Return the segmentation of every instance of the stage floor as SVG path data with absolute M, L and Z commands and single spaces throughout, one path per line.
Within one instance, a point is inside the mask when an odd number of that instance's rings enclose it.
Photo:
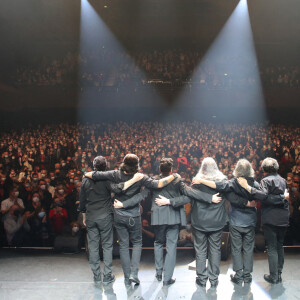
M 113 284 L 106 287 L 95 287 L 92 280 L 92 276 L 86 256 L 84 252 L 77 254 L 58 254 L 48 250 L 0 249 L 0 299 L 15 299 L 53 299 L 57 300 L 66 299 L 130 299 L 134 300 L 143 299 L 147 300 L 180 299 L 257 299 L 261 300 L 266 299 L 300 299 L 300 252 L 286 253 L 282 284 L 272 286 L 263 280 L 263 274 L 268 273 L 267 257 L 265 253 L 255 253 L 253 281 L 249 289 L 236 289 L 230 281 L 230 276 L 233 272 L 230 258 L 227 262 L 221 262 L 221 272 L 217 290 L 211 290 L 208 282 L 206 289 L 198 288 L 195 283 L 195 271 L 189 270 L 188 266 L 194 259 L 192 250 L 178 250 L 177 263 L 174 274 L 177 282 L 168 288 L 164 288 L 162 284 L 156 281 L 153 254 L 153 250 L 143 250 L 139 276 L 141 282 L 140 286 L 127 289 L 123 282 L 123 277 L 119 258 L 114 260 L 114 273 L 117 279 Z

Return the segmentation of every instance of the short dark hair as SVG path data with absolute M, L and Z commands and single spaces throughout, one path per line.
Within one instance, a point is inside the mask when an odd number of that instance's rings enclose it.
M 124 158 L 123 161 L 120 166 L 120 169 L 125 172 L 130 174 L 135 173 L 139 170 L 139 159 L 137 155 L 133 154 L 129 153 L 131 154 L 127 154 Z
M 262 168 L 264 172 L 269 174 L 276 173 L 277 173 L 279 169 L 279 165 L 276 159 L 270 158 L 272 157 L 268 157 L 264 159 L 261 165 Z
M 166 174 L 170 173 L 171 170 L 173 166 L 173 159 L 171 158 L 162 158 L 160 162 L 160 170 L 162 174 Z
M 96 156 L 93 161 L 93 167 L 95 171 L 105 171 L 106 169 L 107 164 L 106 159 L 102 156 Z

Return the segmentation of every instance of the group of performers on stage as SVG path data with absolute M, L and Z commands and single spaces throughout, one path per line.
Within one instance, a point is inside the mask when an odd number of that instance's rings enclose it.
M 155 239 L 154 244 L 156 279 L 163 282 L 164 287 L 175 283 L 173 276 L 176 261 L 176 249 L 180 227 L 187 224 L 184 204 L 191 202 L 191 221 L 196 257 L 196 284 L 204 288 L 209 280 L 212 288 L 217 288 L 221 253 L 221 236 L 224 227 L 229 220 L 233 269 L 236 273 L 231 276 L 231 281 L 239 285 L 251 283 L 252 279 L 256 216 L 256 202 L 261 200 L 262 224 L 266 241 L 269 266 L 269 274 L 264 275 L 264 279 L 271 284 L 276 284 L 282 281 L 281 277 L 284 261 L 283 241 L 289 218 L 289 205 L 286 181 L 278 174 L 279 164 L 274 158 L 265 158 L 261 166 L 264 172 L 264 176 L 259 185 L 254 178 L 254 171 L 249 161 L 243 158 L 238 161 L 233 172 L 234 178 L 230 180 L 220 171 L 214 159 L 210 157 L 204 159 L 191 187 L 187 186 L 177 174 L 172 173 L 173 162 L 171 158 L 162 158 L 160 164 L 160 175 L 152 178 L 139 172 L 139 158 L 133 154 L 126 154 L 119 170 L 106 171 L 106 159 L 100 155 L 93 160 L 94 172 L 86 173 L 81 185 L 79 209 L 83 215 L 88 234 L 89 254 L 89 262 L 94 275 L 94 283 L 110 284 L 115 278 L 112 272 L 113 226 L 115 226 L 119 242 L 121 263 L 123 268 L 125 285 L 140 284 L 138 273 L 142 247 L 142 229 L 140 207 L 140 202 L 147 198 L 152 200 L 151 217 L 151 224 L 154 228 Z M 99 250 L 100 238 L 102 242 L 104 267 L 101 277 Z M 231 204 L 228 214 L 225 205 L 227 199 Z M 163 248 L 165 244 L 166 248 L 165 262 L 163 258 Z M 132 244 L 132 255 L 130 258 L 129 240 Z M 116 195 L 112 206 L 111 191 Z

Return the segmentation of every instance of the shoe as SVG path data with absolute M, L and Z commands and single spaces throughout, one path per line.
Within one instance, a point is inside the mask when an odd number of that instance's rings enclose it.
M 162 275 L 156 274 L 155 276 L 158 282 L 159 280 L 159 282 L 162 281 Z
M 140 281 L 137 276 L 130 275 L 129 279 L 130 283 L 135 283 L 137 285 L 141 284 L 140 283 Z
M 124 281 L 125 286 L 127 287 L 131 286 L 131 280 L 130 282 L 129 278 L 125 278 Z
M 278 279 L 276 280 L 273 279 L 273 277 L 272 279 L 270 275 L 265 274 L 264 277 L 265 281 L 267 281 L 269 283 L 274 284 L 278 284 L 279 283 Z
M 95 277 L 94 275 L 94 282 L 96 285 L 100 285 L 102 283 L 101 279 L 101 275 L 100 277 Z
M 251 284 L 252 280 L 252 278 L 248 278 L 244 279 L 244 284 Z
M 231 281 L 232 283 L 233 281 L 233 283 L 238 285 L 242 285 L 243 280 L 238 278 L 232 274 L 230 275 Z
M 196 284 L 201 287 L 206 287 L 206 281 L 205 283 L 201 282 L 199 278 L 196 278 Z
M 103 280 L 103 284 L 109 284 L 115 281 L 115 276 L 113 274 L 109 274 L 109 275 L 104 276 Z
M 283 273 L 278 273 L 278 282 L 281 283 L 282 281 L 282 279 L 281 274 Z
M 216 289 L 218 285 L 218 281 L 217 281 L 213 283 L 211 283 L 211 287 L 212 289 Z
M 164 281 L 163 284 L 164 286 L 168 286 L 174 284 L 176 280 L 177 279 L 171 279 L 167 281 Z

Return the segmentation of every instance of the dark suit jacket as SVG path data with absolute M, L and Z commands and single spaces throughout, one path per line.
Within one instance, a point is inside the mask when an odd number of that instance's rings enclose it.
M 135 205 L 145 199 L 151 194 L 150 198 L 152 202 L 151 213 L 151 225 L 169 225 L 180 224 L 185 227 L 186 223 L 186 216 L 184 206 L 183 204 L 190 202 L 188 195 L 195 198 L 203 198 L 207 202 L 211 201 L 212 195 L 187 187 L 181 179 L 176 178 L 176 179 L 163 188 L 159 189 L 146 189 L 140 193 L 122 203 L 125 208 Z M 163 206 L 159 206 L 155 203 L 155 199 L 160 195 L 172 200 L 176 201 L 184 203 L 176 207 L 169 205 Z M 157 180 L 164 178 L 161 174 L 160 176 L 156 177 Z

